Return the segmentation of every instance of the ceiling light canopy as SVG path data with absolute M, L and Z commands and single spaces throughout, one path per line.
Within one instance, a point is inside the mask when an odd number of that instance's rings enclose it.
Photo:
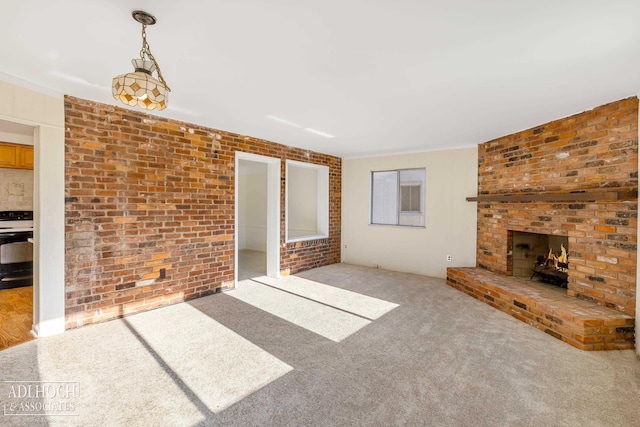
M 142 47 L 140 51 L 140 59 L 136 58 L 132 60 L 135 71 L 117 76 L 112 80 L 112 93 L 114 98 L 130 106 L 137 106 L 149 110 L 164 110 L 167 106 L 169 88 L 161 73 L 159 65 L 151 52 L 150 47 L 146 39 L 146 26 L 156 24 L 156 18 L 152 15 L 143 11 L 133 11 L 132 16 L 136 21 L 142 24 Z M 158 79 L 152 76 L 154 72 L 157 72 Z

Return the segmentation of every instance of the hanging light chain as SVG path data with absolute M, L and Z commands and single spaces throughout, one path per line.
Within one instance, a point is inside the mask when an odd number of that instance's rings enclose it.
M 140 51 L 140 56 L 142 60 L 146 60 L 145 55 L 152 61 L 156 68 L 158 75 L 159 79 L 168 91 L 171 91 L 168 85 L 164 79 L 161 72 L 160 67 L 152 53 L 151 54 L 150 46 L 147 41 L 146 36 L 146 24 L 142 24 L 142 47 Z

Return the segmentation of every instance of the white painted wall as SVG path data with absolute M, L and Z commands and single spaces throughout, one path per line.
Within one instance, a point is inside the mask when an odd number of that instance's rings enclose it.
M 287 170 L 288 211 L 287 212 L 288 238 L 296 238 L 302 236 L 318 235 L 318 205 L 317 201 L 318 197 L 318 169 L 290 166 Z
M 5 131 L 0 130 L 0 141 L 5 142 L 9 142 L 19 144 L 30 145 L 34 145 L 34 136 L 32 132 L 30 135 L 25 135 L 16 133 L 9 130 Z M 3 122 L 0 126 L 1 130 L 4 126 L 2 125 L 7 122 Z
M 0 82 L 0 120 L 33 127 L 34 159 L 34 309 L 32 332 L 37 336 L 47 336 L 63 332 L 65 328 L 64 255 L 64 143 L 64 100 L 62 95 L 45 93 L 26 87 L 30 85 L 8 80 Z M 0 133 L 7 130 L 0 126 Z
M 477 194 L 477 147 L 462 149 L 343 160 L 343 176 L 342 221 L 343 239 L 342 260 L 346 263 L 368 266 L 379 266 L 385 269 L 442 278 L 446 278 L 446 266 L 476 266 L 476 243 L 477 205 L 473 202 L 467 202 L 465 198 Z M 425 228 L 370 225 L 370 172 L 375 171 L 426 167 Z M 452 262 L 446 262 L 446 255 L 452 255 Z
M 239 201 L 238 234 L 238 250 L 247 249 L 262 251 L 266 251 L 267 243 L 267 164 L 243 160 L 239 160 L 240 171 L 239 172 Z

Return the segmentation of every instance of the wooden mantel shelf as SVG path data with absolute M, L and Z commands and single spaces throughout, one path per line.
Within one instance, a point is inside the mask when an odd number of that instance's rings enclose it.
M 638 195 L 638 191 L 622 191 L 618 192 L 612 191 L 606 192 L 580 192 L 570 193 L 522 194 L 524 193 L 510 195 L 502 194 L 482 195 L 465 198 L 469 202 L 523 202 L 546 201 L 607 201 L 616 200 L 620 201 L 625 200 L 637 200 Z

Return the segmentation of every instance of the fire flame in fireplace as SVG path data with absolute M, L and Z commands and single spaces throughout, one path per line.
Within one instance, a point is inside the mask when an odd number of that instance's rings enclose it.
M 551 247 L 546 258 L 542 255 L 538 256 L 536 266 L 534 264 L 532 278 L 536 276 L 540 277 L 542 281 L 564 288 L 567 288 L 568 280 L 568 255 L 565 247 L 561 244 L 560 255 L 555 255 Z
M 568 257 L 567 252 L 565 247 L 561 243 L 561 251 L 560 255 L 555 255 L 552 248 L 550 248 L 549 253 L 547 257 L 548 263 L 552 262 L 556 269 L 560 271 L 567 271 Z

